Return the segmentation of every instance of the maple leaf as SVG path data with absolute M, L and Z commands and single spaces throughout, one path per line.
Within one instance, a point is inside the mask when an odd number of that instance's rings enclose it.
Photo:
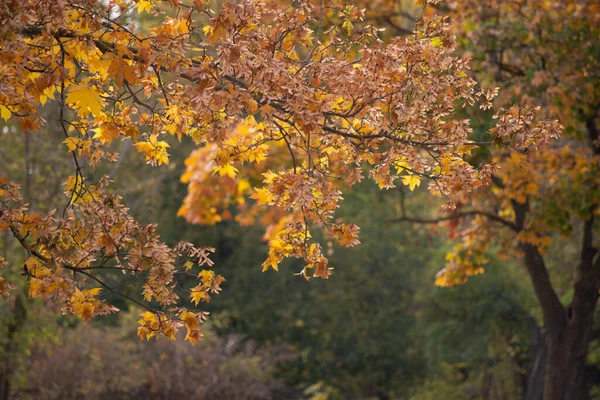
M 104 101 L 101 97 L 100 91 L 94 86 L 84 83 L 69 86 L 69 91 L 66 100 L 69 103 L 73 104 L 76 109 L 79 116 L 82 117 L 87 117 L 90 113 L 95 117 L 102 115 L 102 108 L 104 104 Z
M 218 172 L 220 176 L 227 176 L 233 179 L 235 178 L 236 174 L 236 173 L 240 171 L 234 167 L 230 164 L 226 164 L 228 165 L 221 166 L 217 166 L 213 168 L 213 173 L 217 173 Z
M 131 66 L 129 61 L 118 57 L 111 57 L 111 61 L 109 69 L 108 74 L 114 78 L 116 83 L 121 88 L 126 80 L 130 84 L 135 84 L 138 80 L 135 74 L 135 69 Z
M 153 6 L 152 2 L 149 0 L 138 0 L 137 5 L 137 10 L 138 14 L 140 14 L 145 11 L 149 13 L 152 10 Z
M 273 270 L 278 271 L 278 264 L 280 260 L 273 256 L 269 256 L 269 257 L 262 265 L 262 272 L 268 271 L 269 267 L 275 269 Z
M 274 199 L 274 197 L 267 188 L 255 188 L 255 193 L 250 196 L 252 198 L 256 200 L 257 200 L 258 204 L 270 204 Z
M 202 287 L 198 286 L 194 288 L 193 288 L 191 292 L 190 297 L 192 301 L 195 305 L 197 305 L 202 301 L 207 301 L 211 298 L 210 297 Z
M 406 176 L 402 176 L 402 181 L 404 185 L 408 186 L 411 191 L 413 191 L 416 187 L 420 185 L 421 181 L 420 177 L 416 175 L 404 175 Z
M 144 153 L 149 163 L 161 165 L 162 164 L 169 164 L 169 157 L 166 149 L 170 147 L 170 145 L 163 141 L 158 141 L 157 138 L 158 136 L 155 134 L 149 137 L 148 141 L 144 142 L 139 142 L 134 145 L 140 152 Z
M 69 153 L 74 151 L 79 147 L 81 143 L 85 142 L 85 140 L 80 138 L 70 137 L 63 141 L 63 143 L 67 145 Z
M 104 124 L 92 130 L 95 132 L 94 139 L 99 139 L 101 143 L 110 143 L 120 135 L 120 133 L 117 127 L 113 125 L 108 124 Z

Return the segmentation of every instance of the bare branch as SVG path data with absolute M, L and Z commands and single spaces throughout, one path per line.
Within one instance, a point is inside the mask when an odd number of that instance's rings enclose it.
M 404 216 L 397 218 L 388 220 L 388 222 L 396 223 L 397 222 L 404 222 L 424 224 L 435 224 L 446 221 L 459 219 L 464 218 L 470 216 L 483 216 L 495 222 L 497 222 L 509 228 L 514 231 L 517 231 L 517 226 L 512 222 L 504 219 L 494 214 L 483 211 L 475 210 L 467 211 L 447 216 L 429 219 L 425 218 L 421 218 Z

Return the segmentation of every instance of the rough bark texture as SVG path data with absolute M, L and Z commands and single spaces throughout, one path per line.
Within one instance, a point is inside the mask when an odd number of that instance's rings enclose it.
M 584 381 L 585 365 L 589 346 L 592 336 L 593 319 L 595 306 L 598 298 L 598 289 L 592 288 L 581 289 L 567 310 L 566 324 L 559 330 L 546 332 L 546 339 L 548 351 L 548 359 L 546 373 L 545 400 L 579 400 L 584 398 Z

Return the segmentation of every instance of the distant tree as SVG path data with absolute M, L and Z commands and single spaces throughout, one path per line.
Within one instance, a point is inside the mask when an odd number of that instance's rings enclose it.
M 438 274 L 437 283 L 443 286 L 463 283 L 468 277 L 482 272 L 487 260 L 486 253 L 496 250 L 499 257 L 520 259 L 529 274 L 543 317 L 543 335 L 545 342 L 532 357 L 534 366 L 526 399 L 581 399 L 585 392 L 586 363 L 590 341 L 600 338 L 600 330 L 594 326 L 600 287 L 600 222 L 600 93 L 600 6 L 597 1 L 474 1 L 454 1 L 447 10 L 454 22 L 453 27 L 465 51 L 473 58 L 474 71 L 480 80 L 500 86 L 500 95 L 496 101 L 497 106 L 531 103 L 541 106 L 544 118 L 557 118 L 565 127 L 564 136 L 539 152 L 516 152 L 509 148 L 523 139 L 518 130 L 507 136 L 496 128 L 492 128 L 496 152 L 478 151 L 474 159 L 491 161 L 499 167 L 491 176 L 492 184 L 472 193 L 462 193 L 454 197 L 456 208 L 435 219 L 401 218 L 418 222 L 445 222 L 450 229 L 450 235 L 460 241 L 448 256 L 448 265 Z M 511 112 L 500 117 L 532 123 L 533 119 L 529 113 Z M 564 255 L 568 243 L 578 243 L 575 250 Z M 558 253 L 560 265 L 552 270 L 549 266 Z

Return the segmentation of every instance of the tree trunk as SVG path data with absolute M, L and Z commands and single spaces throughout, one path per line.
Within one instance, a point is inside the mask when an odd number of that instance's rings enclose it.
M 585 398 L 584 387 L 584 379 L 585 367 L 589 346 L 592 339 L 593 319 L 598 296 L 598 291 L 593 282 L 581 280 L 575 285 L 575 293 L 573 301 L 566 311 L 565 324 L 557 329 L 546 329 L 545 336 L 548 354 L 546 365 L 544 400 L 581 400 Z
M 542 311 L 544 326 L 544 336 L 547 350 L 544 390 L 544 400 L 584 400 L 584 381 L 585 365 L 592 336 L 594 313 L 598 299 L 600 284 L 600 258 L 596 258 L 597 250 L 594 246 L 593 233 L 596 206 L 591 206 L 589 217 L 584 221 L 583 240 L 579 262 L 574 269 L 573 300 L 567 308 L 563 306 L 553 286 L 542 255 L 537 248 L 529 244 L 521 244 L 524 255 L 524 263 L 531 280 L 538 301 Z M 529 202 L 522 204 L 513 201 L 516 231 L 521 232 L 524 228 L 527 215 L 529 211 Z

